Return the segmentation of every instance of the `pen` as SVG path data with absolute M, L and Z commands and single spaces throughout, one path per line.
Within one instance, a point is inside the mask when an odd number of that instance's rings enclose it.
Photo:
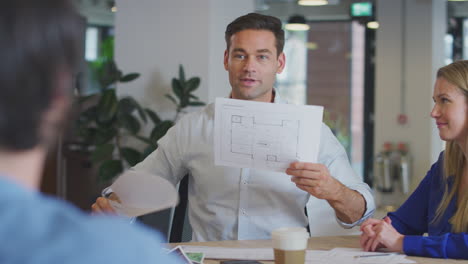
M 379 254 L 374 254 L 364 255 L 354 256 L 354 258 L 358 258 L 373 257 L 386 256 L 393 255 L 396 253 L 383 253 Z

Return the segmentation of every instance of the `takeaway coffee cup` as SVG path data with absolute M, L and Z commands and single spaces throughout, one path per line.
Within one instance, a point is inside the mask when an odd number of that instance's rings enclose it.
M 273 246 L 274 252 L 275 264 L 305 264 L 305 254 L 307 246 L 309 235 L 306 229 L 301 227 L 290 227 L 288 228 L 283 228 L 277 229 L 272 232 L 272 236 Z

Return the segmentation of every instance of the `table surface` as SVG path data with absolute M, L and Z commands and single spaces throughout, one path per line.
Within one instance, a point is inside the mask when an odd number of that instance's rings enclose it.
M 313 237 L 308 240 L 308 249 L 319 250 L 329 250 L 338 247 L 359 248 L 359 236 L 334 236 L 332 237 Z M 211 246 L 241 248 L 251 248 L 272 247 L 271 240 L 237 240 L 235 241 L 223 241 L 201 242 L 177 243 L 168 244 L 172 247 L 179 245 L 206 246 Z M 468 260 L 439 259 L 416 257 L 406 257 L 408 258 L 422 264 L 437 264 L 464 263 L 468 264 Z M 215 264 L 219 263 L 219 260 L 213 260 L 208 259 L 204 260 L 204 264 Z M 271 261 L 261 261 L 261 263 L 274 263 Z

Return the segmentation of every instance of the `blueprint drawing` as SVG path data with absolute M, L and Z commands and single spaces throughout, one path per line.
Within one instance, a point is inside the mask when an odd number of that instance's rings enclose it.
M 322 106 L 300 106 L 285 104 L 276 104 L 219 98 L 216 99 L 215 114 L 215 165 L 263 169 L 284 172 L 291 162 L 300 161 L 316 162 L 318 151 L 323 110 Z

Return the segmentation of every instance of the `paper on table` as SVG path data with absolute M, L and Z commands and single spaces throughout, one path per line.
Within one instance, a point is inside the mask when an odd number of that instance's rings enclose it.
M 111 204 L 118 213 L 131 217 L 134 217 L 168 208 L 177 205 L 179 199 L 178 197 L 178 193 L 172 184 L 166 180 L 158 176 L 139 171 L 129 170 L 119 176 L 115 182 L 110 187 L 115 194 L 119 197 L 120 203 L 111 200 Z
M 214 140 L 215 165 L 249 168 L 254 168 L 284 172 L 291 162 L 298 161 L 317 162 L 322 124 L 323 106 L 315 106 L 284 104 L 276 104 L 221 98 L 217 98 L 215 104 L 215 125 Z
M 274 260 L 272 248 L 234 248 L 220 247 L 198 246 L 191 246 L 183 245 L 184 252 L 195 252 L 204 253 L 205 259 L 233 259 L 256 260 Z
M 250 260 L 256 260 L 269 261 L 274 260 L 274 254 L 272 248 L 234 248 L 220 247 L 198 246 L 188 246 L 184 245 L 183 248 L 185 252 L 195 252 L 204 253 L 205 259 L 217 259 Z M 306 250 L 306 259 L 311 258 L 312 255 L 317 256 L 323 256 L 324 252 L 328 252 L 329 251 L 313 250 Z
M 328 258 L 336 263 L 344 263 L 342 264 L 351 263 L 355 264 L 359 263 L 390 264 L 415 263 L 417 262 L 407 259 L 406 260 L 406 255 L 402 254 L 380 255 L 379 254 L 385 254 L 385 252 L 366 252 L 361 249 L 355 248 L 335 248 L 329 251 Z M 375 257 L 362 257 L 360 258 L 356 256 L 366 256 L 371 255 Z M 374 256 L 378 255 L 380 256 Z
M 355 258 L 355 256 L 370 255 L 379 254 L 375 252 L 364 252 L 360 249 L 354 248 L 336 248 L 328 251 L 322 250 L 307 250 L 305 263 L 336 264 L 336 263 L 345 264 L 349 263 L 354 264 L 363 264 L 367 263 L 384 264 L 392 264 L 415 263 L 414 261 L 407 259 L 405 254 L 397 254 L 385 256 L 362 258 Z M 185 252 L 197 252 L 205 254 L 205 259 L 216 259 L 251 260 L 270 261 L 274 260 L 273 248 L 236 248 L 220 247 L 198 246 L 190 246 L 184 245 L 183 248 Z

